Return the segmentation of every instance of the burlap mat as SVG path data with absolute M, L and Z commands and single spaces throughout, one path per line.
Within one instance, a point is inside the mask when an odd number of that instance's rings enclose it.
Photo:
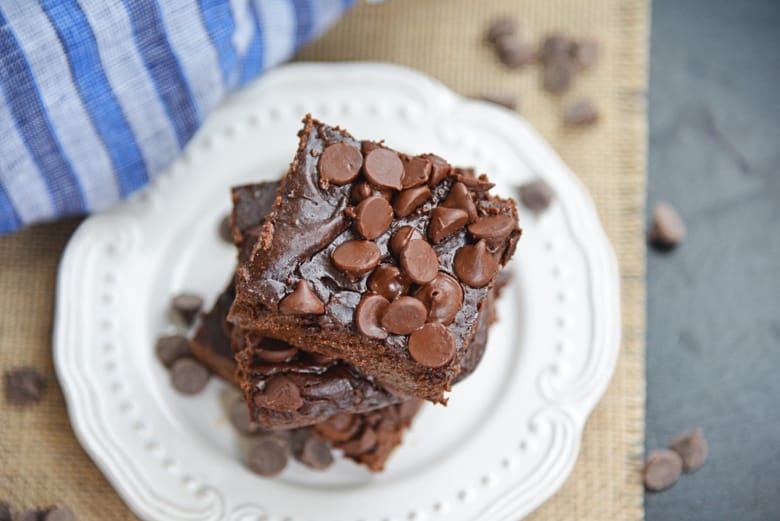
M 500 92 L 516 92 L 521 99 L 520 112 L 534 124 L 589 187 L 620 260 L 623 298 L 623 348 L 613 381 L 587 425 L 579 460 L 571 477 L 557 495 L 531 516 L 531 520 L 637 520 L 643 517 L 640 473 L 644 414 L 644 263 L 642 210 L 644 201 L 646 48 L 648 13 L 647 0 L 525 0 L 388 0 L 383 5 L 361 5 L 324 38 L 310 46 L 300 55 L 303 60 L 380 60 L 401 63 L 426 72 L 463 94 L 472 95 Z M 41 404 L 23 410 L 0 403 L 0 498 L 22 507 L 60 502 L 70 504 L 83 520 L 134 519 L 74 439 L 66 414 L 63 398 L 55 380 L 50 352 L 55 274 L 59 257 L 76 221 L 32 228 L 15 236 L 0 238 L 0 369 L 32 364 L 47 374 L 51 385 Z M 499 66 L 480 40 L 485 23 L 499 12 L 517 14 L 529 39 L 555 28 L 599 38 L 605 50 L 599 69 L 578 78 L 573 92 L 558 100 L 540 90 L 538 68 L 512 73 Z M 596 128 L 578 131 L 563 130 L 560 120 L 561 105 L 579 95 L 589 95 L 598 102 L 604 116 Z

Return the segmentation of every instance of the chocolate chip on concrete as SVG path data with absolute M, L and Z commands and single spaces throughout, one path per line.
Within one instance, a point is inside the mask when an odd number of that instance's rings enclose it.
M 686 234 L 686 227 L 682 218 L 675 208 L 669 203 L 664 201 L 660 201 L 653 207 L 651 225 L 648 231 L 648 240 L 652 244 L 660 249 L 670 249 L 675 247 L 681 243 L 685 238 Z
M 677 480 L 682 472 L 683 462 L 679 454 L 669 449 L 659 449 L 653 451 L 648 455 L 643 472 L 645 486 L 648 490 L 655 491 L 661 491 L 673 485 Z
M 693 472 L 700 468 L 705 463 L 708 453 L 708 443 L 704 436 L 701 428 L 697 428 L 690 431 L 684 432 L 675 437 L 669 448 L 679 454 L 682 459 L 684 472 L 688 473 Z

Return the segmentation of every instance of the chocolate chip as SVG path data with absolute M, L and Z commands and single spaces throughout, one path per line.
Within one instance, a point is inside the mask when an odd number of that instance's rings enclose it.
M 428 186 L 418 186 L 400 192 L 396 195 L 393 206 L 395 212 L 398 217 L 405 217 L 409 215 L 423 203 L 431 197 L 431 192 Z
M 39 509 L 28 509 L 17 516 L 14 521 L 43 521 L 46 511 Z
M 298 353 L 298 349 L 282 341 L 268 338 L 264 338 L 254 353 L 265 362 L 277 364 L 288 361 L 295 357 Z
M 360 455 L 369 451 L 375 447 L 377 443 L 377 439 L 376 434 L 372 428 L 366 428 L 359 437 L 344 443 L 339 447 L 346 453 L 352 455 Z
M 232 228 L 230 224 L 230 215 L 226 215 L 220 220 L 219 227 L 219 235 L 222 240 L 230 244 L 234 243 Z
M 281 313 L 294 315 L 307 314 L 319 315 L 324 313 L 324 306 L 322 302 L 311 288 L 307 281 L 303 280 L 299 280 L 294 291 L 282 299 L 279 304 L 279 310 Z
M 390 302 L 403 295 L 409 290 L 410 282 L 401 272 L 397 267 L 390 264 L 380 264 L 374 271 L 370 277 L 368 282 L 368 286 L 370 290 L 384 297 Z
M 397 154 L 389 149 L 377 148 L 366 155 L 364 163 L 364 173 L 369 182 L 376 186 L 398 190 L 402 189 L 402 180 L 404 172 L 403 164 Z
M 355 225 L 358 232 L 366 239 L 375 239 L 384 233 L 389 227 L 393 219 L 393 209 L 390 205 L 387 200 L 379 196 L 372 196 L 363 200 L 357 207 L 355 211 Z
M 661 201 L 654 206 L 652 213 L 652 221 L 651 226 L 648 232 L 648 238 L 651 244 L 660 248 L 673 248 L 680 244 L 685 238 L 686 234 L 686 227 L 682 218 L 675 208 L 669 202 Z
M 378 246 L 374 243 L 370 241 L 352 240 L 341 244 L 332 252 L 332 260 L 335 266 L 353 280 L 370 271 L 376 267 L 381 257 L 381 253 Z
M 426 184 L 430 177 L 432 166 L 430 162 L 421 157 L 413 157 L 411 158 L 407 158 L 403 161 L 404 165 L 404 174 L 402 180 L 403 189 L 405 189 Z
M 438 243 L 447 237 L 459 230 L 467 224 L 469 219 L 467 212 L 461 209 L 444 207 L 439 206 L 432 210 L 428 230 L 428 235 L 433 243 Z
M 546 182 L 541 179 L 536 179 L 519 187 L 519 193 L 520 199 L 524 206 L 535 213 L 539 213 L 547 209 L 551 204 L 554 194 L 553 190 Z
M 192 354 L 188 339 L 182 335 L 171 335 L 158 338 L 156 346 L 156 354 L 158 358 L 166 367 L 170 368 L 174 362 L 182 358 L 191 356 Z
M 376 149 L 383 148 L 382 144 L 370 141 L 361 141 L 361 149 L 364 156 L 368 155 L 372 151 Z
M 681 474 L 683 464 L 681 456 L 674 451 L 667 449 L 661 449 L 651 452 L 647 457 L 643 473 L 645 487 L 649 490 L 654 491 L 660 491 L 669 487 L 675 483 Z
M 8 504 L 4 502 L 0 502 L 0 521 L 12 521 L 11 513 L 10 511 L 10 507 Z
M 495 186 L 495 183 L 490 182 L 485 174 L 482 174 L 478 177 L 474 176 L 474 169 L 456 169 L 454 174 L 457 180 L 465 185 L 470 190 L 476 192 L 486 192 Z
M 389 248 L 394 255 L 399 256 L 401 252 L 411 240 L 419 239 L 423 239 L 423 235 L 416 229 L 411 226 L 403 226 L 396 231 L 389 242 Z
M 512 17 L 507 15 L 503 15 L 494 19 L 489 25 L 485 35 L 485 40 L 490 43 L 496 43 L 501 38 L 507 36 L 514 35 L 517 33 L 518 27 L 517 21 Z
M 516 69 L 530 64 L 534 62 L 536 58 L 536 51 L 532 46 L 525 43 L 514 37 L 501 37 L 496 43 L 496 50 L 499 58 L 503 65 L 511 69 Z
M 296 459 L 308 467 L 317 470 L 324 470 L 332 465 L 334 461 L 330 445 L 321 440 L 312 436 L 307 436 L 301 443 L 299 448 L 294 453 Z
M 39 402 L 42 397 L 46 387 L 46 380 L 35 368 L 27 367 L 18 368 L 7 370 L 4 375 L 6 401 L 12 405 L 19 406 L 24 406 Z
M 191 293 L 182 293 L 174 297 L 171 302 L 171 305 L 173 309 L 187 325 L 191 325 L 203 306 L 203 301 L 202 297 Z
M 362 334 L 370 338 L 379 339 L 385 339 L 388 335 L 387 331 L 382 328 L 381 323 L 385 311 L 389 305 L 389 301 L 382 296 L 375 294 L 366 294 L 362 298 L 355 311 L 355 324 L 358 331 Z
M 298 410 L 303 404 L 303 400 L 298 386 L 289 378 L 281 374 L 277 374 L 268 379 L 261 393 L 254 395 L 254 402 L 256 406 L 270 409 L 275 411 L 290 412 Z
M 480 240 L 477 244 L 464 246 L 456 252 L 453 263 L 455 273 L 461 281 L 470 286 L 476 288 L 482 287 L 489 283 L 492 278 L 498 270 L 498 263 L 491 253 L 487 250 L 487 245 L 485 240 Z
M 452 334 L 447 327 L 439 323 L 428 323 L 421 328 L 410 335 L 408 342 L 408 349 L 411 356 L 418 364 L 431 368 L 436 368 L 444 366 L 452 360 L 455 352 L 455 340 Z
M 543 68 L 542 86 L 547 91 L 554 94 L 560 94 L 569 90 L 571 86 L 573 75 L 572 66 L 566 62 L 553 62 Z
M 333 416 L 320 423 L 316 424 L 315 430 L 323 435 L 328 439 L 337 442 L 345 441 L 353 437 L 359 429 L 361 424 L 359 417 L 355 414 L 341 413 Z
M 319 166 L 321 182 L 326 186 L 329 183 L 336 185 L 343 185 L 350 182 L 358 176 L 361 167 L 363 163 L 363 156 L 358 148 L 347 143 L 342 142 L 329 145 L 324 150 L 319 160 Z
M 511 233 L 515 226 L 515 221 L 511 216 L 504 214 L 495 215 L 482 217 L 468 226 L 468 230 L 471 235 L 478 239 L 485 239 L 491 242 L 503 240 Z
M 597 41 L 591 38 L 584 38 L 572 43 L 570 47 L 570 53 L 574 62 L 581 71 L 592 67 L 597 64 L 600 54 L 600 47 Z
M 512 94 L 506 93 L 496 93 L 494 94 L 489 94 L 483 95 L 478 97 L 478 99 L 491 103 L 502 106 L 510 110 L 516 110 L 517 107 L 516 96 Z
M 358 183 L 354 183 L 351 189 L 350 194 L 351 199 L 353 204 L 357 204 L 364 200 L 373 195 L 374 190 L 368 183 L 364 182 L 360 182 Z
M 564 123 L 569 126 L 588 126 L 596 123 L 599 118 L 599 112 L 593 101 L 587 98 L 583 98 L 569 105 L 564 109 L 563 116 Z
M 439 184 L 450 172 L 452 168 L 448 162 L 439 156 L 432 154 L 423 154 L 422 157 L 428 160 L 432 166 L 430 177 L 428 182 L 429 186 L 434 186 Z
M 456 182 L 451 188 L 449 193 L 444 201 L 439 206 L 450 208 L 458 208 L 467 212 L 469 219 L 469 223 L 477 219 L 477 210 L 470 191 L 466 185 L 461 182 Z
M 414 283 L 421 284 L 425 284 L 433 280 L 438 272 L 439 263 L 437 255 L 429 243 L 424 240 L 416 239 L 408 242 L 399 255 L 399 262 L 403 271 Z
M 77 521 L 77 518 L 74 512 L 67 506 L 58 506 L 49 510 L 45 515 L 43 519 L 45 521 Z
M 262 431 L 258 424 L 251 421 L 251 419 L 248 406 L 243 398 L 239 398 L 233 402 L 229 409 L 229 419 L 236 430 L 243 434 L 251 435 Z
M 189 358 L 182 358 L 173 363 L 171 370 L 171 381 L 174 388 L 181 393 L 190 395 L 198 393 L 203 390 L 209 380 L 210 374 L 206 367 L 193 359 Z
M 408 335 L 414 331 L 420 329 L 426 321 L 428 311 L 423 303 L 414 297 L 402 296 L 390 303 L 386 309 L 382 317 L 382 326 L 391 333 L 401 335 Z
M 261 476 L 270 477 L 277 475 L 286 467 L 289 456 L 289 442 L 284 438 L 270 434 L 257 438 L 251 445 L 249 449 L 247 463 L 250 469 Z
M 681 456 L 683 464 L 683 470 L 687 473 L 694 472 L 705 463 L 708 453 L 708 444 L 704 436 L 701 428 L 697 428 L 690 431 L 682 433 L 675 437 L 669 448 Z
M 543 39 L 540 50 L 540 58 L 545 65 L 568 61 L 570 56 L 571 40 L 562 34 L 558 33 L 553 33 Z
M 427 320 L 431 322 L 438 322 L 447 325 L 453 321 L 463 302 L 464 296 L 463 289 L 458 281 L 450 275 L 444 272 L 439 272 L 434 280 L 423 286 L 415 292 L 414 297 L 423 302 L 428 310 L 428 315 Z

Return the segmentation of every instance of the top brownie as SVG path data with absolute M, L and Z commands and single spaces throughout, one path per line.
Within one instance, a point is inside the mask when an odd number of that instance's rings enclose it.
M 443 159 L 432 154 L 406 156 L 377 143 L 358 141 L 344 131 L 326 125 L 306 116 L 296 156 L 281 184 L 272 210 L 263 223 L 251 254 L 241 261 L 236 276 L 236 297 L 228 319 L 239 328 L 284 341 L 304 350 L 347 361 L 397 394 L 442 402 L 469 349 L 500 267 L 511 258 L 520 234 L 514 201 L 489 195 L 492 185 L 485 176 L 475 177 L 472 170 L 453 168 Z

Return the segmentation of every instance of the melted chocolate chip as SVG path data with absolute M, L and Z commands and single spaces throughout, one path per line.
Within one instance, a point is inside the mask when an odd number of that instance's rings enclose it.
M 402 180 L 404 172 L 403 164 L 396 153 L 388 149 L 377 148 L 368 153 L 365 158 L 364 165 L 364 172 L 367 179 L 374 185 L 380 187 L 398 190 L 402 189 Z
M 387 200 L 379 196 L 372 196 L 363 200 L 357 207 L 355 211 L 355 225 L 358 232 L 366 239 L 375 239 L 384 233 L 389 227 L 393 219 L 393 210 Z
M 429 322 L 438 322 L 447 325 L 453 321 L 463 302 L 464 296 L 463 289 L 458 281 L 450 275 L 444 272 L 439 272 L 434 280 L 423 286 L 415 292 L 414 296 L 422 302 L 429 309 L 427 318 Z
M 456 275 L 465 283 L 471 287 L 478 288 L 485 286 L 492 278 L 498 270 L 498 264 L 496 260 L 488 250 L 487 245 L 485 240 L 480 240 L 477 244 L 464 246 L 455 255 L 453 264 Z
M 388 331 L 394 334 L 403 335 L 407 335 L 421 328 L 425 323 L 428 311 L 423 303 L 414 297 L 402 296 L 389 304 L 382 317 L 382 326 Z
M 458 208 L 465 211 L 468 215 L 470 223 L 477 219 L 477 210 L 470 191 L 463 182 L 457 182 L 452 187 L 447 197 L 440 205 L 441 207 L 454 208 Z
M 420 239 L 416 239 L 408 242 L 399 255 L 399 261 L 403 271 L 414 283 L 421 284 L 425 284 L 433 280 L 438 272 L 439 263 L 436 253 L 428 242 Z
M 419 157 L 412 157 L 404 160 L 404 174 L 402 180 L 402 184 L 404 189 L 426 184 L 430 176 L 432 167 L 430 162 L 423 158 Z
M 471 235 L 478 239 L 485 239 L 489 241 L 497 241 L 506 238 L 512 231 L 515 225 L 515 221 L 510 215 L 503 214 L 489 216 L 483 217 L 468 226 L 468 230 Z
M 387 339 L 388 333 L 381 325 L 382 318 L 389 304 L 388 300 L 382 296 L 375 294 L 365 294 L 356 308 L 354 320 L 357 330 L 362 334 L 370 338 L 379 339 Z
M 438 243 L 467 224 L 469 219 L 466 211 L 457 208 L 437 207 L 432 210 L 428 230 L 428 235 L 433 243 Z
M 368 287 L 374 292 L 384 297 L 390 302 L 403 295 L 409 290 L 410 282 L 407 277 L 403 275 L 397 267 L 390 264 L 380 264 L 374 271 L 370 277 L 368 283 Z
M 297 410 L 304 404 L 298 386 L 289 378 L 283 375 L 274 375 L 266 382 L 262 393 L 254 395 L 254 401 L 256 406 L 270 409 L 276 411 L 288 412 Z
M 423 154 L 422 157 L 428 160 L 431 164 L 431 172 L 428 183 L 430 187 L 437 185 L 445 178 L 452 168 L 448 162 L 439 156 L 432 154 Z
M 328 145 L 322 153 L 319 160 L 320 180 L 326 184 L 342 185 L 350 182 L 355 179 L 358 175 L 363 162 L 363 157 L 360 151 L 356 147 L 344 142 Z
M 418 186 L 400 192 L 396 195 L 393 206 L 395 212 L 398 217 L 405 217 L 409 215 L 424 202 L 431 197 L 432 194 L 428 186 Z
M 279 306 L 280 313 L 297 315 L 302 314 L 311 314 L 318 315 L 324 313 L 324 305 L 305 280 L 300 280 L 297 284 L 295 290 L 280 301 Z
M 335 266 L 349 277 L 354 279 L 370 271 L 377 266 L 381 257 L 381 253 L 378 246 L 374 243 L 370 241 L 352 240 L 341 244 L 332 252 L 332 261 Z
M 419 239 L 423 239 L 423 236 L 417 229 L 410 226 L 404 226 L 397 230 L 389 242 L 389 248 L 394 255 L 399 256 L 401 252 L 411 240 Z
M 256 356 L 267 363 L 280 363 L 293 359 L 298 353 L 298 349 L 282 341 L 267 338 L 262 340 L 262 341 L 255 351 Z
M 410 335 L 408 342 L 408 349 L 411 356 L 417 363 L 426 367 L 433 368 L 442 367 L 451 361 L 455 351 L 455 340 L 452 334 L 447 327 L 439 323 L 428 323 L 421 328 Z

